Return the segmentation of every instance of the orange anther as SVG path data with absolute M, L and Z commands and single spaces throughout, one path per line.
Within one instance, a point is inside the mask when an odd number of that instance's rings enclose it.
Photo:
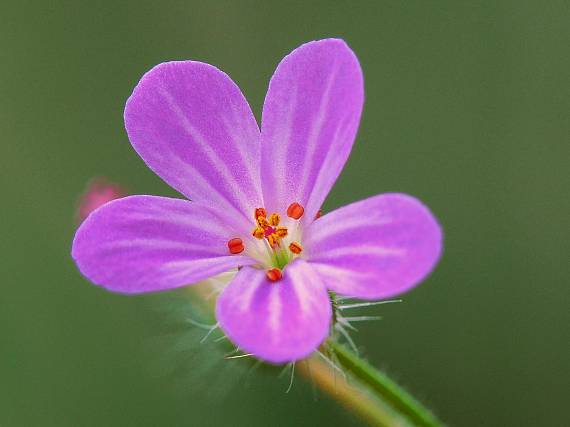
M 266 238 L 268 242 L 271 247 L 279 246 L 278 236 L 275 235 L 277 234 L 272 234 L 266 237 Z
M 323 211 L 319 209 L 315 216 L 315 220 L 320 218 L 323 214 Z
M 238 238 L 234 238 L 230 240 L 229 240 L 227 245 L 229 250 L 231 254 L 238 254 L 244 251 L 244 247 L 242 239 Z
M 263 228 L 259 227 L 258 227 L 254 229 L 252 233 L 253 236 L 258 239 L 262 239 L 264 237 L 264 233 L 265 233 Z
M 290 204 L 287 210 L 287 213 L 288 217 L 292 218 L 297 220 L 297 219 L 301 218 L 304 212 L 304 208 L 299 203 L 295 202 L 291 204 Z
M 265 227 L 269 226 L 269 223 L 265 216 L 260 216 L 258 217 L 257 218 L 257 222 L 260 227 Z
M 256 208 L 254 214 L 254 218 L 257 220 L 260 216 L 265 218 L 267 216 L 266 211 L 264 208 Z
M 301 253 L 303 249 L 301 245 L 300 244 L 296 242 L 292 242 L 289 246 L 290 251 L 294 253 L 295 254 L 299 254 Z
M 270 216 L 269 221 L 270 225 L 275 226 L 277 226 L 278 225 L 280 221 L 280 217 L 279 214 L 275 213 L 272 213 Z
M 282 271 L 278 268 L 274 268 L 267 270 L 266 273 L 267 278 L 271 281 L 276 281 L 280 280 L 283 276 Z
M 288 231 L 286 227 L 280 226 L 279 226 L 275 228 L 275 234 L 280 238 L 286 237 L 288 235 Z

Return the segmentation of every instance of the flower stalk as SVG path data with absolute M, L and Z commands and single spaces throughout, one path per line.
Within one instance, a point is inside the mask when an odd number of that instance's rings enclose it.
M 383 407 L 389 408 L 384 415 L 391 416 L 391 418 L 375 416 L 374 421 L 381 425 L 391 426 L 396 425 L 412 425 L 430 427 L 438 427 L 443 425 L 434 415 L 416 399 L 391 379 L 384 373 L 378 370 L 346 347 L 336 341 L 330 340 L 328 345 L 335 356 L 336 360 L 346 372 L 353 389 L 363 393 L 367 392 L 380 402 L 371 401 L 370 405 L 381 402 Z M 379 411 L 374 411 L 366 405 L 359 405 L 352 407 L 363 416 L 370 418 L 370 415 Z
M 346 409 L 352 412 L 370 425 L 382 427 L 402 425 L 406 425 L 407 421 L 360 385 L 356 385 L 355 381 L 349 380 L 338 373 L 335 373 L 325 361 L 317 355 L 314 355 L 309 358 L 297 363 L 296 371 L 307 380 L 310 381 L 322 391 L 338 402 Z

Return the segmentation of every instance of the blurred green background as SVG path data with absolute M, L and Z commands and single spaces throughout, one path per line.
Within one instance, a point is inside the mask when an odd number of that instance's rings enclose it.
M 370 310 L 385 319 L 362 326 L 356 338 L 371 362 L 386 369 L 452 426 L 568 426 L 569 261 L 570 7 L 568 1 L 419 1 L 352 2 L 26 1 L 3 1 L 0 7 L 0 189 L 2 196 L 0 219 L 0 426 L 306 426 L 361 425 L 342 409 L 298 378 L 292 392 L 286 395 L 287 379 L 256 372 L 231 381 L 200 374 L 204 358 L 193 357 L 196 342 L 187 342 L 188 352 L 163 361 L 174 350 L 161 337 L 169 331 L 167 317 L 154 309 L 169 310 L 162 296 L 122 297 L 94 287 L 80 276 L 69 257 L 76 199 L 92 176 L 107 176 L 137 194 L 176 194 L 148 169 L 131 148 L 123 127 L 123 105 L 140 76 L 156 63 L 174 59 L 196 59 L 217 65 L 239 84 L 259 116 L 268 81 L 279 59 L 303 42 L 331 36 L 344 38 L 359 56 L 365 76 L 367 98 L 360 132 L 351 158 L 325 206 L 327 210 L 379 192 L 404 191 L 423 199 L 440 219 L 447 237 L 442 262 L 426 283 L 404 297 L 406 302 Z

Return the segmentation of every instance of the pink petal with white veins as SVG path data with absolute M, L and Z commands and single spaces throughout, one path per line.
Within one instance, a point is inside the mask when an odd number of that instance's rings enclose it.
M 180 61 L 159 64 L 143 76 L 127 102 L 125 110 L 125 124 L 132 145 L 149 167 L 169 184 L 190 199 L 217 207 L 231 217 L 239 217 L 243 226 L 245 217 L 249 222 L 253 209 L 262 205 L 260 178 L 260 132 L 250 107 L 237 86 L 227 75 L 211 65 L 193 61 Z
M 115 292 L 131 294 L 166 290 L 194 283 L 240 266 L 255 264 L 255 260 L 243 255 L 229 255 L 227 243 L 229 238 L 236 237 L 219 219 L 216 212 L 197 203 L 184 200 L 152 196 L 131 196 L 110 202 L 93 212 L 80 226 L 73 242 L 72 255 L 83 275 L 96 284 Z
M 328 337 L 332 313 L 330 300 L 325 287 L 320 278 L 307 263 L 301 260 L 297 260 L 285 267 L 283 279 L 275 282 L 269 281 L 266 277 L 265 271 L 249 267 L 243 267 L 220 296 L 217 303 L 216 316 L 221 328 L 242 351 L 250 353 L 263 360 L 274 363 L 284 363 L 301 359 L 312 353 Z
M 377 299 L 395 296 L 412 288 L 420 282 L 432 271 L 440 256 L 442 248 L 442 230 L 429 209 L 413 197 L 401 194 L 386 194 L 376 196 L 348 205 L 323 216 L 311 225 L 304 242 L 306 246 L 306 256 L 310 261 L 311 265 L 320 275 L 328 288 L 341 294 L 366 299 Z
M 362 71 L 355 55 L 343 40 L 327 39 L 305 44 L 296 49 L 282 60 L 272 77 L 263 108 L 262 123 L 262 181 L 264 198 L 269 211 L 285 212 L 290 203 L 297 202 L 305 207 L 304 221 L 311 221 L 321 206 L 341 171 L 350 153 L 359 124 L 364 99 Z

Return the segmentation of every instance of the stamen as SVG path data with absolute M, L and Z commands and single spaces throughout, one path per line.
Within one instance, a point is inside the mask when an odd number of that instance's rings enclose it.
M 266 237 L 266 238 L 269 244 L 272 248 L 279 244 L 275 235 L 276 234 L 271 234 L 267 236 Z
M 294 253 L 295 254 L 299 254 L 301 253 L 303 249 L 301 245 L 297 242 L 291 242 L 289 246 L 290 251 Z
M 283 276 L 282 271 L 278 268 L 274 268 L 267 270 L 266 273 L 267 278 L 271 281 L 276 281 L 280 280 Z
M 302 252 L 303 248 L 298 242 L 294 242 L 289 246 L 289 240 L 286 244 L 284 239 L 290 235 L 288 227 L 279 225 L 281 221 L 281 217 L 279 213 L 272 213 L 268 218 L 266 209 L 261 207 L 254 210 L 255 221 L 256 223 L 251 233 L 252 236 L 260 240 L 265 244 L 268 255 L 269 266 L 275 266 L 275 268 L 270 268 L 267 272 L 268 279 L 272 281 L 280 280 L 282 276 L 281 270 L 292 258 L 291 252 L 294 254 L 298 254 Z M 298 203 L 292 203 L 287 210 L 287 215 L 292 218 L 298 219 L 304 214 L 304 208 Z M 243 242 L 233 242 L 232 238 L 232 245 L 228 244 L 231 253 L 239 253 L 244 250 Z M 301 225 L 298 224 L 293 226 L 295 235 L 298 234 L 296 228 Z M 290 251 L 286 251 L 288 246 Z
M 304 208 L 299 203 L 295 202 L 288 207 L 287 212 L 288 217 L 298 220 L 300 218 L 301 218 L 304 213 Z
M 315 220 L 321 218 L 319 217 L 323 216 L 323 211 L 320 209 L 319 209 L 315 216 Z
M 277 226 L 274 231 L 276 235 L 280 238 L 286 237 L 288 234 L 288 230 L 287 228 L 282 226 Z
M 257 222 L 259 226 L 264 228 L 269 226 L 269 221 L 264 216 L 261 216 L 257 217 Z
M 280 217 L 279 214 L 275 213 L 272 213 L 269 219 L 269 221 L 270 225 L 274 226 L 278 226 L 280 221 Z
M 262 239 L 264 237 L 265 233 L 264 229 L 260 227 L 258 227 L 254 229 L 252 233 L 253 236 L 258 239 Z
M 244 251 L 244 245 L 242 239 L 238 238 L 234 238 L 230 240 L 229 240 L 227 244 L 229 250 L 231 254 L 238 254 Z

